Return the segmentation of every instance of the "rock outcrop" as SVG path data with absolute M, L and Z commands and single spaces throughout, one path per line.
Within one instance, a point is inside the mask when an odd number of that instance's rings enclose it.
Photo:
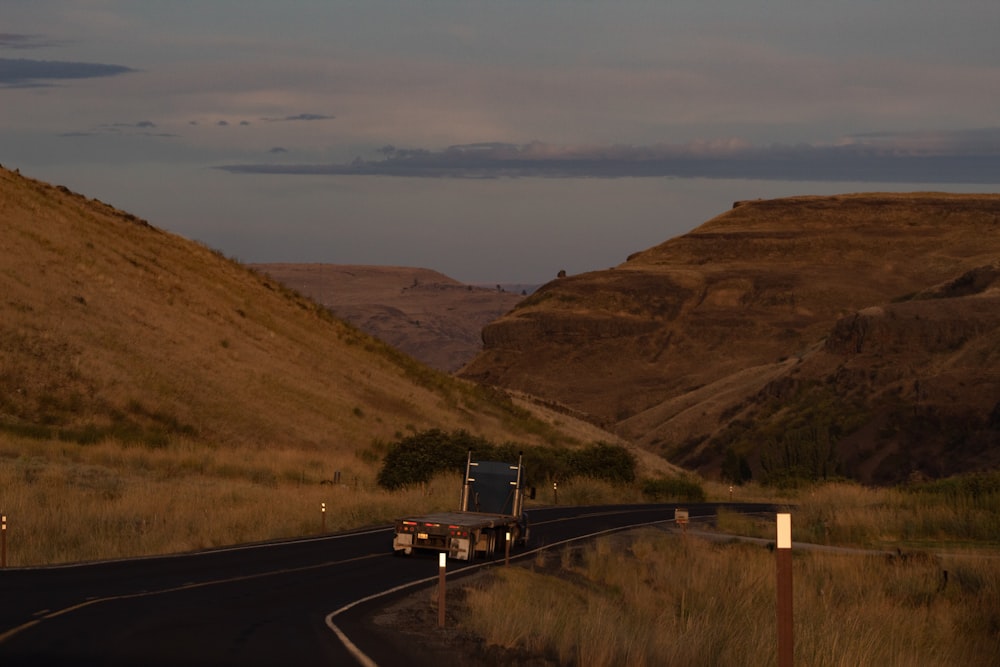
M 954 466 L 933 466 L 928 463 L 951 443 L 989 440 L 991 411 L 1000 394 L 992 369 L 1000 367 L 1000 340 L 997 277 L 1000 252 L 1000 196 L 917 193 L 803 197 L 745 202 L 683 236 L 636 254 L 614 269 L 558 279 L 546 285 L 484 331 L 485 351 L 464 369 L 463 376 L 561 402 L 678 463 L 718 476 L 727 460 L 743 458 L 758 477 L 776 465 L 747 439 L 754 435 L 785 443 L 796 410 L 801 422 L 833 420 L 801 438 L 834 443 L 825 473 L 888 481 L 913 473 L 975 468 L 991 457 L 977 454 Z M 924 426 L 919 457 L 908 456 L 906 413 L 912 399 L 936 415 Z M 931 388 L 943 398 L 929 405 Z M 807 403 L 830 399 L 822 410 Z M 816 387 L 827 387 L 827 398 L 818 398 Z

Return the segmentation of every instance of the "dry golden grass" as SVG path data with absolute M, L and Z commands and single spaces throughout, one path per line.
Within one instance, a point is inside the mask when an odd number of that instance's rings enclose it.
M 28 438 L 0 437 L 0 510 L 8 516 L 8 565 L 15 567 L 182 552 L 249 542 L 319 534 L 323 525 L 321 503 L 326 503 L 326 532 L 390 523 L 405 514 L 455 508 L 459 500 L 460 476 L 439 474 L 427 485 L 390 492 L 375 485 L 378 468 L 377 452 L 368 447 L 351 453 L 323 452 L 314 448 L 267 449 L 255 446 L 209 446 L 194 440 L 180 440 L 156 448 L 110 440 L 88 445 Z M 641 492 L 594 480 L 576 479 L 560 484 L 558 499 L 551 488 L 539 488 L 536 503 L 584 504 L 641 501 Z M 340 484 L 332 483 L 339 471 Z
M 415 508 L 438 509 L 454 505 L 459 480 L 453 476 L 440 476 L 425 487 L 390 493 L 374 486 L 375 466 L 349 454 L 326 458 L 313 451 L 210 448 L 189 442 L 156 449 L 106 442 L 89 446 L 25 441 L 0 443 L 0 508 L 8 517 L 8 562 L 11 567 L 178 552 L 255 541 L 320 533 L 323 523 L 320 503 L 326 503 L 326 531 L 387 523 Z M 339 470 L 341 484 L 331 483 Z
M 1000 491 L 995 488 L 976 495 L 961 493 L 952 496 L 908 491 L 898 488 L 865 488 L 850 484 L 827 484 L 806 492 L 800 497 L 794 514 L 798 539 L 813 542 L 881 548 L 1000 548 Z M 995 472 L 991 479 L 1000 479 Z
M 647 530 L 599 539 L 594 545 L 539 557 L 531 568 L 504 568 L 494 578 L 467 591 L 471 611 L 463 625 L 490 643 L 550 657 L 556 664 L 584 666 L 756 666 L 776 663 L 775 557 L 763 547 L 737 543 L 723 544 Z M 819 667 L 993 665 L 1000 652 L 1000 561 L 995 558 L 956 556 L 940 562 L 930 558 L 903 562 L 880 557 L 796 552 L 794 561 L 795 663 Z M 950 571 L 945 584 L 942 569 Z
M 1000 472 L 983 474 L 993 488 L 974 495 L 959 491 L 952 495 L 920 492 L 902 487 L 864 487 L 851 483 L 830 483 L 799 490 L 776 490 L 756 484 L 734 487 L 732 498 L 737 502 L 772 502 L 791 506 L 795 523 L 796 539 L 808 542 L 868 548 L 937 548 L 960 549 L 977 548 L 1000 549 L 1000 492 L 996 487 L 1000 481 Z M 718 527 L 725 532 L 756 537 L 773 538 L 773 522 L 722 510 L 718 517 Z M 709 500 L 726 501 L 730 499 L 727 485 L 707 481 L 704 485 Z

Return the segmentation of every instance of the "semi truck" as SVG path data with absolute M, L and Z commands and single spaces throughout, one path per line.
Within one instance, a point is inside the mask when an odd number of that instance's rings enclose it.
M 452 559 L 471 561 L 478 557 L 488 558 L 506 548 L 505 542 L 509 539 L 512 544 L 524 545 L 528 538 L 528 523 L 523 511 L 525 479 L 521 455 L 516 464 L 493 461 L 473 461 L 471 450 L 467 458 L 465 475 L 458 511 L 444 512 L 400 518 L 395 523 L 393 550 L 396 555 L 409 555 L 416 549 L 444 552 Z

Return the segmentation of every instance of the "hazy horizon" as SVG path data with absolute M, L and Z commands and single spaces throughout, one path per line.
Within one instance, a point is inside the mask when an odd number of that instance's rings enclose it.
M 667 4 L 636 0 L 619 3 L 430 0 L 420 3 L 296 0 L 278 4 L 219 0 L 186 7 L 170 2 L 15 0 L 5 4 L 0 37 L 0 164 L 128 210 L 162 227 L 247 262 L 319 262 L 418 266 L 470 283 L 541 283 L 563 270 L 576 273 L 618 265 L 630 254 L 681 234 L 728 209 L 734 200 L 869 191 L 992 192 L 1000 182 L 1000 129 L 994 112 L 1000 69 L 993 32 L 1000 19 L 1000 5 L 976 1 L 801 4 L 780 0 Z

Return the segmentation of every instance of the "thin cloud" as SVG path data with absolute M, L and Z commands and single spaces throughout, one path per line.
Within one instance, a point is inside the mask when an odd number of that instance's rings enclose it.
M 929 133 L 886 133 L 848 137 L 831 145 L 790 145 L 754 146 L 737 139 L 676 144 L 588 146 L 564 146 L 542 143 L 516 144 L 487 142 L 452 146 L 442 150 L 409 149 L 384 146 L 376 151 L 379 157 L 371 159 L 358 158 L 347 164 L 280 165 L 268 164 L 225 165 L 218 168 L 232 173 L 334 175 L 382 175 L 408 177 L 469 178 L 535 177 L 575 178 L 673 177 L 746 178 L 776 180 L 859 181 L 947 183 L 1000 183 L 1000 127 L 972 131 Z
M 24 50 L 58 46 L 64 43 L 60 41 L 47 39 L 40 35 L 30 34 L 6 33 L 0 33 L 0 49 Z
M 302 113 L 300 114 L 287 116 L 280 118 L 263 118 L 262 120 L 269 122 L 283 122 L 306 121 L 333 120 L 336 116 L 310 113 Z
M 49 85 L 50 81 L 70 80 L 113 76 L 137 71 L 128 67 L 117 65 L 79 62 L 0 58 L 0 87 L 36 87 Z
M 103 125 L 102 128 L 131 128 L 148 129 L 155 128 L 156 124 L 152 121 L 146 120 L 131 123 L 119 122 Z
M 147 120 L 135 122 L 119 122 L 103 124 L 86 131 L 72 131 L 60 133 L 56 136 L 64 138 L 107 136 L 138 136 L 158 138 L 174 138 L 179 135 L 168 132 L 153 132 L 157 127 L 155 122 Z
M 976 128 L 956 131 L 922 132 L 876 132 L 851 135 L 841 142 L 846 145 L 861 145 L 873 148 L 888 148 L 898 153 L 951 154 L 961 153 L 968 154 L 996 155 L 1000 150 L 1000 128 Z
M 115 136 L 116 133 L 92 131 L 72 131 L 57 134 L 56 136 L 62 138 L 97 137 Z M 127 135 L 123 134 L 117 134 L 117 136 L 135 136 L 155 138 L 176 138 L 180 136 L 174 133 L 164 132 L 155 133 L 151 132 L 140 132 Z

